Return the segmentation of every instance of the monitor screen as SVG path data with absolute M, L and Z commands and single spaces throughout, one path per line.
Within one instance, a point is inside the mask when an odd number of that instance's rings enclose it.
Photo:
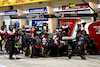
M 36 31 L 37 34 L 41 33 L 41 31 Z

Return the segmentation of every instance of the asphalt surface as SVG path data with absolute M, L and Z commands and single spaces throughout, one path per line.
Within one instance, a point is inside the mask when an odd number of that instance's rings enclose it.
M 10 60 L 8 59 L 8 55 L 5 55 L 5 58 L 4 55 L 0 55 L 0 67 L 100 67 L 100 55 L 90 55 L 86 56 L 87 60 L 83 60 L 78 56 L 73 56 L 72 59 L 68 59 L 68 57 L 44 57 L 46 58 L 41 57 L 37 58 L 33 58 L 25 57 L 24 54 L 21 54 L 17 56 L 21 58 L 21 59 Z

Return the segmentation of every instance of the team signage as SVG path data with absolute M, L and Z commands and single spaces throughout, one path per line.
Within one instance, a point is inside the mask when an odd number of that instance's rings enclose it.
M 29 9 L 29 13 L 36 13 L 47 12 L 47 9 L 45 8 L 37 8 L 35 9 Z
M 14 11 L 5 11 L 4 14 L 6 15 L 10 15 L 17 14 L 17 10 L 12 10 Z
M 14 11 L 8 11 L 0 12 L 0 15 L 16 15 L 17 14 L 17 10 L 12 10 Z
M 70 3 L 69 5 L 57 6 L 55 6 L 54 10 L 55 12 L 62 11 L 66 11 L 79 10 L 86 10 L 91 8 L 87 5 L 85 4 L 78 4 Z
M 0 6 L 8 6 L 13 5 L 24 4 L 37 2 L 48 1 L 50 0 L 0 0 Z
M 43 13 L 47 12 L 47 11 L 46 7 L 41 7 L 43 8 L 38 8 L 26 9 L 22 12 L 25 14 L 30 13 Z M 17 14 L 17 10 L 11 10 L 13 11 L 8 11 L 0 12 L 0 15 L 13 15 Z
M 38 8 L 26 9 L 22 12 L 25 14 L 30 13 L 43 13 L 47 12 L 47 11 L 46 7 L 41 7 L 43 8 Z

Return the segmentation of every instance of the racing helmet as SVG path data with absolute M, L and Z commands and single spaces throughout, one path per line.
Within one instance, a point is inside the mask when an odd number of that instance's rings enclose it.
M 1 30 L 4 30 L 4 26 L 1 26 Z
M 13 31 L 13 25 L 9 25 L 9 30 L 12 31 Z

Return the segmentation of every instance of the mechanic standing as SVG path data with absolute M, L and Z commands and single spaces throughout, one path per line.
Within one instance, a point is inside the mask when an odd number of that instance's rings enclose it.
M 69 26 L 65 21 L 62 27 L 62 31 L 64 32 L 65 31 L 66 32 L 66 36 L 69 36 L 69 33 L 71 29 L 70 28 Z
M 25 27 L 27 33 L 29 33 L 30 29 L 29 22 L 27 20 Z
M 4 26 L 1 26 L 0 35 L 0 42 L 1 52 L 2 50 L 2 44 L 1 44 L 4 39 L 4 33 L 5 35 Z
M 13 30 L 13 26 L 11 24 L 9 27 L 9 30 L 7 31 L 8 35 L 7 34 L 8 41 L 8 45 L 9 45 L 8 49 L 9 53 L 9 59 L 15 59 L 13 58 L 14 50 L 15 46 L 14 48 L 15 44 L 15 31 Z

